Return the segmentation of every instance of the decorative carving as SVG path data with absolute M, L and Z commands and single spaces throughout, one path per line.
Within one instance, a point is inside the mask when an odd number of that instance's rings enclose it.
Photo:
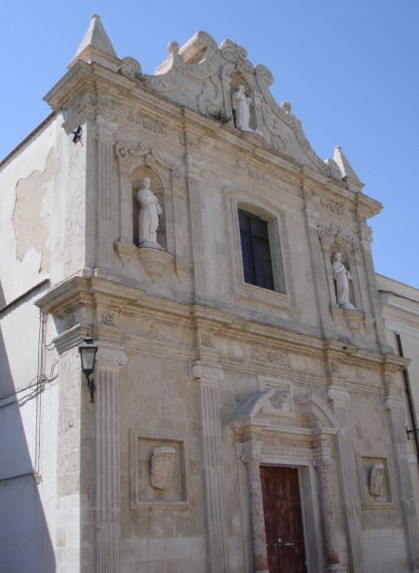
M 145 247 L 137 249 L 138 257 L 145 271 L 150 277 L 153 282 L 159 281 L 162 277 L 167 268 L 173 261 L 173 256 L 159 248 L 152 248 Z
M 141 79 L 141 66 L 139 62 L 135 58 L 131 57 L 124 57 L 118 69 L 118 72 L 127 77 L 134 79 Z
M 127 119 L 130 124 L 134 124 L 147 131 L 151 132 L 155 134 L 167 136 L 168 132 L 168 126 L 164 123 L 159 120 L 143 115 L 138 112 L 133 112 L 129 111 L 127 115 Z
M 240 172 L 244 173 L 258 181 L 264 182 L 268 182 L 268 178 L 265 173 L 261 172 L 258 168 L 248 163 L 241 159 L 237 159 L 235 165 L 235 166 Z
M 144 436 L 131 429 L 131 497 L 133 508 L 149 508 L 153 506 L 173 503 L 181 510 L 187 500 L 186 483 L 186 470 L 185 463 L 184 440 L 175 438 L 165 438 L 158 436 Z
M 114 327 L 116 326 L 116 314 L 110 311 L 103 311 L 101 315 L 101 324 Z
M 386 480 L 385 471 L 385 467 L 383 463 L 379 463 L 374 465 L 371 471 L 370 478 L 369 487 L 369 491 L 372 496 L 382 496 L 385 491 L 385 478 Z
M 277 350 L 269 349 L 263 346 L 257 346 L 255 345 L 251 347 L 251 359 L 258 360 L 264 362 L 269 362 L 274 364 L 283 365 L 289 365 L 289 354 L 288 350 Z
M 344 206 L 335 202 L 330 201 L 326 201 L 322 197 L 319 202 L 319 206 L 325 211 L 331 214 L 338 215 L 343 215 L 345 214 L 345 210 Z
M 222 56 L 227 60 L 233 63 L 237 61 L 242 62 L 246 60 L 247 56 L 247 51 L 242 47 L 236 44 L 230 40 L 227 39 L 222 42 L 220 49 Z
M 194 378 L 201 380 L 208 383 L 215 383 L 217 384 L 223 381 L 224 378 L 224 374 L 220 367 L 214 366 L 210 366 L 197 362 L 192 367 L 192 374 Z
M 204 332 L 202 333 L 201 334 L 201 341 L 204 346 L 212 347 L 212 338 L 211 334 Z
M 154 448 L 150 462 L 150 480 L 151 484 L 154 489 L 163 490 L 169 489 L 172 485 L 175 466 L 175 459 L 176 451 L 174 447 L 161 446 Z
M 270 384 L 268 381 L 266 388 L 271 390 L 270 396 L 263 406 L 263 412 L 270 414 L 277 414 L 294 415 L 294 409 L 291 385 L 288 383 L 279 383 Z
M 340 388 L 333 387 L 329 387 L 327 391 L 327 395 L 330 401 L 339 402 L 343 404 L 348 404 L 350 401 L 350 395 L 347 391 Z

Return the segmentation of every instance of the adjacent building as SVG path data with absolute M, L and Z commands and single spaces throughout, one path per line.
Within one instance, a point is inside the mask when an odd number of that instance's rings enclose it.
M 362 184 L 339 146 L 330 160 L 322 161 L 312 149 L 289 103 L 277 104 L 268 90 L 274 79 L 266 67 L 249 62 L 245 49 L 226 39 L 219 47 L 209 35 L 200 31 L 182 47 L 171 41 L 168 56 L 153 75 L 145 75 L 135 58 L 118 58 L 99 18 L 95 16 L 67 72 L 45 97 L 53 113 L 0 164 L 0 365 L 1 371 L 0 570 L 7 572 L 209 573 L 345 572 L 386 573 L 419 571 L 418 525 L 419 489 L 415 408 L 418 398 L 419 291 L 374 274 L 368 221 L 382 206 L 362 192 Z M 90 388 L 80 366 L 79 345 L 88 337 L 99 347 Z

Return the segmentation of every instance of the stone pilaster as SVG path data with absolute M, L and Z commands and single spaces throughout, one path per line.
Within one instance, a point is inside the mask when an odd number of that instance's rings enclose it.
M 105 267 L 110 268 L 112 264 L 114 236 L 114 215 L 116 211 L 115 197 L 113 192 L 114 182 L 113 172 L 114 168 L 114 147 L 113 136 L 116 126 L 99 117 L 97 120 L 97 228 L 97 263 L 99 267 Z
M 357 476 L 355 455 L 352 448 L 351 443 L 350 429 L 348 425 L 347 412 L 347 408 L 350 401 L 350 394 L 341 388 L 329 387 L 327 392 L 329 400 L 331 401 L 334 414 L 338 429 L 337 436 L 344 512 L 348 536 L 348 548 L 352 563 L 352 569 L 353 573 L 364 573 L 364 569 L 361 534 L 361 503 L 359 493 Z
M 133 195 L 131 178 L 131 166 L 125 162 L 120 161 L 119 165 L 120 169 L 120 210 L 119 233 L 119 239 L 121 242 L 129 245 L 133 244 L 134 237 L 133 228 Z
M 336 522 L 333 505 L 332 477 L 331 472 L 333 466 L 333 462 L 332 458 L 326 455 L 322 455 L 315 461 L 318 477 L 318 482 L 320 497 L 320 503 L 324 537 L 326 559 L 325 572 L 330 573 L 344 573 L 347 569 L 341 566 L 336 535 Z
M 195 289 L 198 294 L 205 293 L 206 291 L 206 279 L 204 255 L 201 218 L 201 211 L 199 191 L 199 185 L 197 177 L 190 175 L 188 180 L 190 203 L 190 218 L 192 238 L 193 257 L 194 265 Z M 192 169 L 190 165 L 188 169 Z
M 389 397 L 384 400 L 384 407 L 389 413 L 392 438 L 394 453 L 394 461 L 396 468 L 398 480 L 399 496 L 399 501 L 402 513 L 406 538 L 406 542 L 410 563 L 411 571 L 419 572 L 419 541 L 418 526 L 408 460 L 408 455 L 406 445 L 406 434 L 403 405 L 401 399 L 394 397 Z
M 319 320 L 322 326 L 323 331 L 331 330 L 332 326 L 329 309 L 330 301 L 328 296 L 329 290 L 329 286 L 327 280 L 327 273 L 324 262 L 324 255 L 319 238 L 319 233 L 316 222 L 312 222 L 310 214 L 310 204 L 311 192 L 304 187 L 304 181 L 303 179 L 300 195 L 304 203 L 304 214 L 306 230 L 310 252 L 310 258 L 312 274 L 314 281 L 316 299 L 319 316 Z
M 204 476 L 207 534 L 208 572 L 213 573 L 227 573 L 229 569 L 228 548 L 228 532 L 226 516 L 226 508 L 224 483 L 219 395 L 219 385 L 223 379 L 223 373 L 220 367 L 216 365 L 208 365 L 201 362 L 196 362 L 193 367 L 193 375 L 198 384 Z
M 99 573 L 118 573 L 120 569 L 119 559 L 120 555 L 120 456 L 119 452 L 120 442 L 119 417 L 119 370 L 126 363 L 127 359 L 122 349 L 114 346 L 103 345 L 99 347 L 95 378 L 95 414 L 94 426 L 95 448 L 95 503 L 94 512 L 95 534 L 95 563 L 94 572 Z
M 250 441 L 243 444 L 241 460 L 246 464 L 250 503 L 251 520 L 252 524 L 254 573 L 269 573 L 266 543 L 266 538 L 264 514 L 262 488 L 260 476 L 261 444 L 256 441 Z

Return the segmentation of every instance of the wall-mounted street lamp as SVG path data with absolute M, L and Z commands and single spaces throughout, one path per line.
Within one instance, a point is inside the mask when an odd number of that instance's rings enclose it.
M 81 359 L 82 370 L 86 377 L 89 391 L 90 395 L 90 400 L 93 404 L 94 400 L 94 396 L 95 386 L 93 376 L 92 376 L 94 371 L 96 358 L 96 354 L 98 349 L 98 345 L 94 342 L 92 338 L 85 338 L 79 347 L 79 351 Z

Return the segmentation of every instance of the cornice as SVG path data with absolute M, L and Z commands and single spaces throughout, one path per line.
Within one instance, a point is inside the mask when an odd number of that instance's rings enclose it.
M 92 311 L 110 308 L 120 314 L 144 316 L 144 312 L 149 318 L 172 320 L 205 331 L 210 331 L 214 336 L 229 340 L 244 341 L 248 344 L 269 349 L 273 352 L 288 352 L 318 358 L 326 357 L 348 364 L 367 364 L 380 365 L 395 371 L 408 365 L 409 361 L 394 354 L 378 352 L 356 346 L 348 341 L 335 339 L 325 339 L 312 335 L 299 333 L 285 328 L 263 324 L 241 318 L 225 310 L 216 309 L 196 304 L 186 304 L 150 294 L 143 290 L 101 278 L 76 276 L 52 288 L 35 302 L 45 314 L 51 314 L 65 321 L 77 310 L 77 320 L 85 330 L 88 326 L 88 321 L 97 320 Z M 75 326 L 74 320 L 63 326 L 68 330 Z

